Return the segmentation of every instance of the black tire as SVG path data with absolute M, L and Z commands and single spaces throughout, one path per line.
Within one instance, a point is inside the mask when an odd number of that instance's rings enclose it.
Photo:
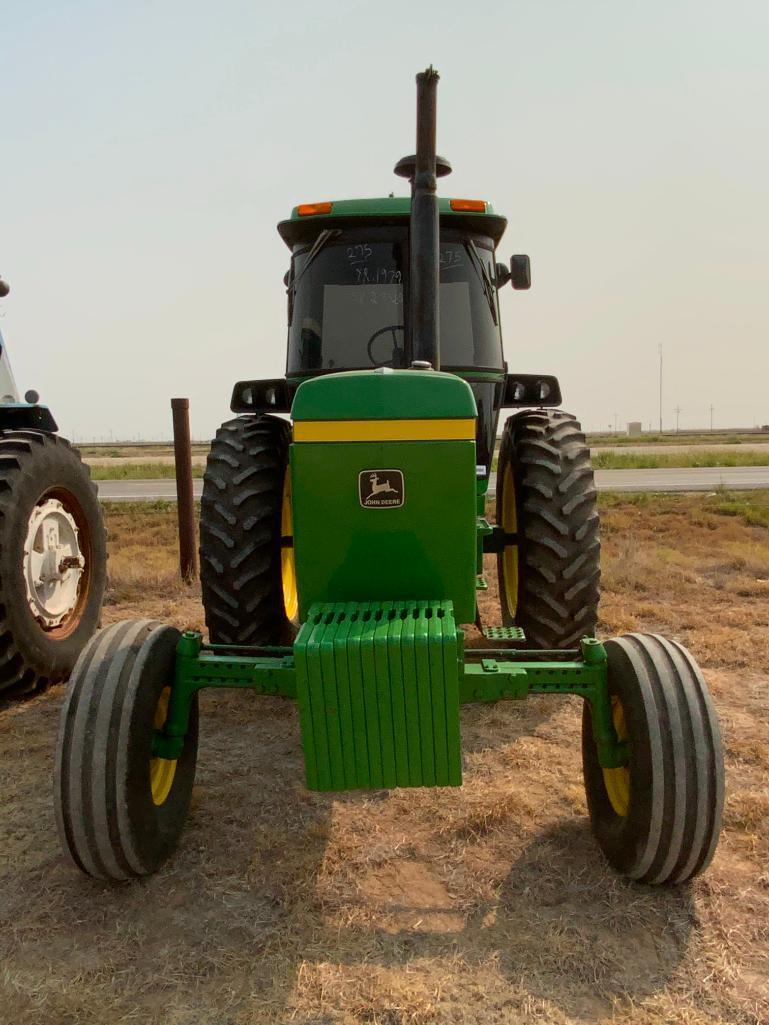
M 106 578 L 106 536 L 96 488 L 77 451 L 62 437 L 35 430 L 11 430 L 0 433 L 0 690 L 23 692 L 68 677 L 82 648 L 98 628 Z M 45 624 L 45 612 L 36 607 L 33 613 L 25 579 L 28 558 L 25 554 L 28 530 L 37 510 L 50 501 L 58 501 L 75 523 L 84 565 L 78 584 L 74 605 L 61 622 Z
M 584 435 L 575 417 L 561 411 L 527 410 L 509 417 L 502 433 L 497 476 L 497 521 L 508 533 L 516 533 L 518 542 L 497 555 L 501 612 L 504 625 L 522 627 L 530 647 L 553 649 L 573 647 L 583 636 L 595 636 L 598 614 L 600 567 L 599 521 L 593 472 Z
M 154 803 L 151 785 L 151 750 L 155 714 L 162 691 L 172 683 L 176 647 L 180 634 L 175 628 L 148 620 L 117 622 L 98 633 L 85 647 L 72 674 L 61 715 L 55 764 L 54 793 L 56 819 L 62 844 L 77 867 L 94 878 L 121 881 L 155 872 L 175 849 L 188 811 L 196 768 L 198 733 L 197 694 L 191 709 L 189 732 L 177 763 L 170 790 L 162 804 Z
M 609 692 L 622 703 L 629 747 L 629 798 L 626 814 L 618 814 L 608 794 L 604 772 L 598 763 L 589 708 L 585 706 L 583 717 L 583 770 L 592 830 L 609 862 L 621 873 L 635 880 L 656 884 L 683 883 L 703 871 L 711 861 L 719 837 L 724 797 L 724 768 L 719 726 L 706 683 L 692 655 L 680 644 L 655 635 L 631 634 L 606 642 Z
M 225 423 L 218 430 L 207 461 L 201 505 L 200 540 L 201 586 L 206 623 L 211 643 L 246 645 L 281 644 L 293 638 L 294 626 L 284 607 L 281 561 L 281 516 L 291 430 L 288 422 L 274 417 L 241 416 Z

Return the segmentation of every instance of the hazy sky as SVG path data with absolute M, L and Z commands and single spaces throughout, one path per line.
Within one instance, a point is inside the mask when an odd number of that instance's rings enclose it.
M 453 162 L 455 173 L 441 183 L 444 194 L 487 198 L 511 220 L 500 253 L 529 252 L 535 283 L 530 293 L 503 292 L 503 325 L 510 368 L 559 374 L 567 407 L 591 430 L 635 418 L 656 423 L 658 344 L 665 346 L 664 424 L 674 424 L 677 404 L 682 428 L 707 424 L 712 402 L 717 425 L 769 423 L 769 2 L 531 0 L 482 5 L 445 1 L 377 4 L 331 0 L 274 4 L 192 0 L 129 4 L 4 0 L 0 17 L 0 271 L 13 286 L 0 317 L 20 387 L 37 387 L 70 437 L 169 436 L 169 396 L 190 396 L 194 436 L 206 438 L 227 415 L 234 380 L 284 373 L 286 250 L 274 227 L 297 202 L 402 192 L 405 184 L 390 173 L 397 158 L 413 150 L 415 73 L 431 62 L 440 71 L 438 149 Z

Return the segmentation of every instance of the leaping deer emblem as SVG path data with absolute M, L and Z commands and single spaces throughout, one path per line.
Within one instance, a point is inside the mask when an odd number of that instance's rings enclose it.
M 372 473 L 369 477 L 371 488 L 370 494 L 367 496 L 366 501 L 372 498 L 378 494 L 387 493 L 397 494 L 397 490 L 390 485 L 389 481 L 380 482 L 377 473 Z

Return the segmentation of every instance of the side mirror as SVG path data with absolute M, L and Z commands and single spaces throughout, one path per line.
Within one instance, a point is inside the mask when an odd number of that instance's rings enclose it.
M 511 278 L 511 272 L 505 264 L 501 263 L 495 263 L 496 283 L 497 288 L 504 287 Z
M 10 288 L 8 284 L 4 280 L 0 278 L 0 298 L 7 296 L 9 294 Z
M 511 273 L 512 285 L 515 290 L 528 290 L 531 286 L 531 269 L 529 255 L 513 255 L 511 258 Z

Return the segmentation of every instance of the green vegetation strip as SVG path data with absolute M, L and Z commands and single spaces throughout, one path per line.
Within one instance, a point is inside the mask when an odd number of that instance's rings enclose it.
M 625 453 L 592 451 L 592 463 L 595 469 L 641 469 L 709 467 L 756 466 L 769 466 L 769 453 L 754 451 L 718 451 L 703 449 L 699 451 L 670 453 Z M 93 480 L 122 480 L 173 479 L 175 475 L 174 465 L 169 463 L 138 463 L 90 466 L 91 474 Z M 203 477 L 204 465 L 192 465 L 193 477 Z M 497 460 L 495 456 L 493 470 L 497 468 Z
M 711 493 L 685 494 L 640 492 L 636 493 L 614 492 L 599 492 L 598 497 L 599 507 L 603 509 L 632 506 L 646 510 L 652 513 L 676 510 L 690 515 L 700 513 L 739 518 L 748 525 L 769 529 L 769 489 L 760 489 L 743 492 L 720 489 Z M 176 519 L 176 502 L 158 499 L 152 502 L 123 502 L 107 501 L 103 503 L 108 517 L 113 516 L 140 524 L 158 514 L 165 514 Z M 494 502 L 490 499 L 487 505 L 488 515 L 494 519 Z M 199 509 L 200 503 L 196 500 L 195 505 Z
M 769 453 L 757 451 L 721 451 L 704 449 L 699 451 L 664 453 L 603 452 L 595 449 L 591 454 L 592 464 L 595 469 L 638 469 L 759 466 L 769 465 Z
M 173 479 L 175 475 L 175 468 L 173 464 L 163 463 L 119 463 L 113 466 L 107 465 L 90 466 L 91 479 L 96 480 L 142 480 Z M 193 477 L 203 477 L 204 465 L 193 465 L 192 470 Z
M 743 492 L 720 489 L 712 493 L 692 495 L 669 493 L 636 493 L 602 492 L 598 494 L 598 506 L 603 509 L 632 506 L 653 512 L 677 511 L 692 515 L 711 514 L 718 516 L 739 518 L 747 525 L 769 529 L 769 490 L 756 490 Z
M 756 431 L 739 434 L 719 432 L 697 434 L 673 433 L 644 433 L 640 435 L 593 433 L 586 435 L 589 447 L 604 446 L 629 446 L 654 444 L 659 445 L 702 445 L 725 444 L 734 445 L 764 443 L 769 442 L 769 430 Z

